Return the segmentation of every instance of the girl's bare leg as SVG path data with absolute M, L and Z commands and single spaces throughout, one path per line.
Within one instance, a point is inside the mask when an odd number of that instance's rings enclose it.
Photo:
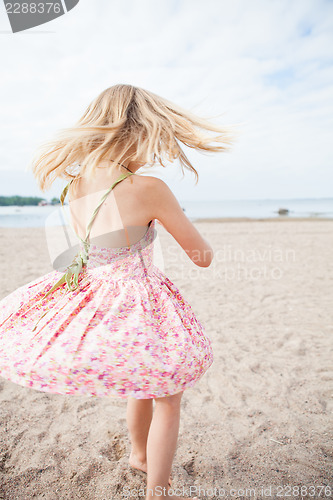
M 161 398 L 155 398 L 156 404 L 148 435 L 147 446 L 147 463 L 148 471 L 146 500 L 159 500 L 162 498 L 178 500 L 180 497 L 168 495 L 169 486 L 168 485 L 168 479 L 170 474 L 177 445 L 180 417 L 180 403 L 183 392 L 174 395 Z
M 127 425 L 129 430 L 131 445 L 131 451 L 129 459 L 129 463 L 131 467 L 135 468 L 147 473 L 147 456 L 146 452 L 147 448 L 147 441 L 149 429 L 153 413 L 153 399 L 137 399 L 129 397 L 127 401 Z
M 131 443 L 131 451 L 129 459 L 129 464 L 133 467 L 143 471 L 147 473 L 147 460 L 146 451 L 148 434 L 153 414 L 153 399 L 137 399 L 129 397 L 127 401 L 127 412 L 126 416 L 127 420 L 127 424 L 129 431 Z

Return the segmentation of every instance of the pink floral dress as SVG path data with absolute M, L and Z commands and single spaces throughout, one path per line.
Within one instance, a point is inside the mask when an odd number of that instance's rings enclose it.
M 84 240 L 80 238 L 80 251 L 64 273 L 55 270 L 17 289 L 0 301 L 0 375 L 15 383 L 41 391 L 61 394 L 146 399 L 171 395 L 193 386 L 213 363 L 212 341 L 205 334 L 203 328 L 190 306 L 178 289 L 158 267 L 153 264 L 153 249 L 155 220 L 151 221 L 143 238 L 134 244 L 118 248 L 104 248 L 95 246 L 89 242 L 90 229 L 99 208 L 115 185 L 130 174 L 125 174 L 118 179 L 105 194 L 93 214 Z M 61 195 L 62 205 L 68 189 L 69 182 Z

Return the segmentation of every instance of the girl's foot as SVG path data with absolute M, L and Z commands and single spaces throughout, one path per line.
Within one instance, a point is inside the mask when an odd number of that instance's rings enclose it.
M 138 457 L 131 452 L 130 454 L 129 461 L 129 465 L 133 468 L 143 472 L 146 474 L 147 474 L 147 463 L 145 460 L 144 462 L 139 460 Z M 168 483 L 171 488 L 172 485 L 172 479 L 170 475 Z M 176 496 L 174 500 L 178 500 L 178 498 Z

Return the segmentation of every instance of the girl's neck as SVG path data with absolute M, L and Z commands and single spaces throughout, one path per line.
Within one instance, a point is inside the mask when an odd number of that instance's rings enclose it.
M 93 190 L 98 189 L 104 189 L 105 186 L 111 184 L 115 181 L 121 176 L 125 174 L 131 175 L 129 171 L 121 166 L 110 162 L 101 162 L 94 171 L 93 178 L 88 180 L 87 176 L 84 174 L 80 176 L 79 182 L 84 189 L 92 188 Z M 135 173 L 138 168 L 136 170 L 130 166 L 131 172 Z
M 124 162 L 120 161 L 116 163 L 110 160 L 105 160 L 101 162 L 100 162 L 97 168 L 101 170 L 103 169 L 110 168 L 115 172 L 118 172 L 119 174 L 129 172 L 134 173 L 145 164 L 144 162 L 140 162 L 136 161 L 129 162 L 125 160 Z

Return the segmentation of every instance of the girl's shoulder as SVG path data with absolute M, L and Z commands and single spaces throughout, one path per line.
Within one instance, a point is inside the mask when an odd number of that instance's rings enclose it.
M 126 179 L 129 183 L 132 179 L 133 185 L 132 198 L 139 206 L 144 207 L 145 212 L 149 218 L 148 220 L 155 218 L 162 222 L 162 220 L 166 217 L 166 213 L 171 210 L 173 214 L 183 214 L 183 211 L 168 185 L 161 179 L 157 177 L 146 175 L 133 175 Z M 121 197 L 121 193 L 119 190 L 119 194 Z
M 171 191 L 167 184 L 161 179 L 157 177 L 146 175 L 135 175 L 129 176 L 128 179 L 133 180 L 138 189 L 142 190 L 145 195 L 149 193 L 150 196 L 154 195 L 154 193 L 160 195 L 158 196 L 163 196 L 167 195 L 171 193 Z
M 148 175 L 139 174 L 135 174 L 130 176 L 129 175 L 128 179 L 132 180 L 140 185 L 147 187 L 156 187 L 166 185 L 166 183 L 161 179 L 157 177 Z

